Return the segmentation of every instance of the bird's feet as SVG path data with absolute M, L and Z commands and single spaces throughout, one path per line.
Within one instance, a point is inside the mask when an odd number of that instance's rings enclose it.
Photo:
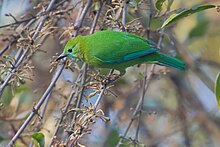
M 113 75 L 106 77 L 103 81 L 102 79 L 102 84 L 105 85 L 111 84 L 112 83 L 119 79 L 121 76 L 121 74 L 111 74 Z
M 120 71 L 120 74 L 114 74 L 114 69 L 111 69 L 108 76 L 102 81 L 102 85 L 106 85 L 105 86 L 114 82 L 124 75 L 125 74 L 125 70 Z

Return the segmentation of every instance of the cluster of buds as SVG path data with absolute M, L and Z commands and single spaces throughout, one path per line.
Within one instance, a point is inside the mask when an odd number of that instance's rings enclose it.
M 69 133 L 71 134 L 67 142 L 68 146 L 71 145 L 80 145 L 79 141 L 82 136 L 86 135 L 91 133 L 91 129 L 89 127 L 96 122 L 97 119 L 101 119 L 102 121 L 106 122 L 110 120 L 108 117 L 104 116 L 104 112 L 100 109 L 97 110 L 91 103 L 89 106 L 87 106 L 83 105 L 82 108 L 77 108 L 71 109 L 68 113 L 72 112 L 73 111 L 78 113 L 76 114 L 78 114 L 74 123 L 72 126 L 73 126 L 70 131 L 69 129 L 68 132 Z

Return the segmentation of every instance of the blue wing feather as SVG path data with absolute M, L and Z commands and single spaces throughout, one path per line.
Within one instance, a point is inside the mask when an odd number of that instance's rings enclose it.
M 100 60 L 101 62 L 108 63 L 120 63 L 124 62 L 137 58 L 151 54 L 159 50 L 158 48 L 150 48 L 150 49 L 138 51 L 124 56 L 122 58 L 115 60 L 103 60 L 96 56 L 96 58 Z

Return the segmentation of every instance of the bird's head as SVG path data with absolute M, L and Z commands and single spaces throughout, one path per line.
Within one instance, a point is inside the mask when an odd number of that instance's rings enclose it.
M 71 58 L 75 58 L 77 57 L 77 53 L 79 48 L 79 36 L 77 37 L 72 39 L 68 41 L 65 47 L 63 53 L 55 60 L 57 61 L 63 58 L 67 57 Z

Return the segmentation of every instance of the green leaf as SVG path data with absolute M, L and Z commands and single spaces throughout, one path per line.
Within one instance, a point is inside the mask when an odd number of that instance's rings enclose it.
M 166 26 L 171 23 L 183 18 L 195 13 L 208 9 L 212 8 L 216 8 L 218 6 L 212 5 L 204 5 L 202 6 L 195 6 L 189 9 L 187 9 L 185 8 L 178 11 L 170 16 L 163 24 L 161 28 L 165 27 Z
M 108 136 L 104 146 L 107 147 L 115 147 L 117 144 L 120 138 L 117 130 L 113 129 L 114 130 L 111 130 Z
M 0 136 L 0 142 L 4 141 L 6 139 L 4 137 Z
M 44 134 L 40 132 L 36 132 L 30 135 L 35 146 L 36 147 L 44 147 L 45 145 L 45 141 Z
M 16 94 L 20 93 L 24 91 L 28 91 L 29 90 L 29 86 L 27 85 L 23 85 L 18 87 L 17 87 L 15 91 L 15 95 Z
M 155 6 L 157 9 L 157 10 L 161 11 L 162 9 L 162 7 L 163 3 L 167 0 L 157 0 L 155 4 Z
M 218 105 L 219 109 L 220 107 L 220 72 L 219 72 L 216 79 L 215 87 L 214 91 L 215 91 L 216 98 Z

